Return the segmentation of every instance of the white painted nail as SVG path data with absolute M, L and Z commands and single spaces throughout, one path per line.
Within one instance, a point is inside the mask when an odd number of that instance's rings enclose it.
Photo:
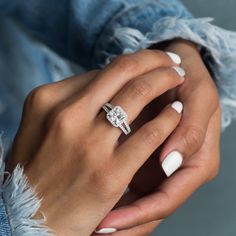
M 166 52 L 167 55 L 171 58 L 173 62 L 177 64 L 181 64 L 181 60 L 180 56 L 174 53 L 170 52 Z
M 102 234 L 113 233 L 117 231 L 117 229 L 113 228 L 101 228 L 103 229 L 95 230 L 95 233 Z
M 175 66 L 171 67 L 178 73 L 180 77 L 184 77 L 186 74 L 185 70 L 183 68 Z
M 183 109 L 183 103 L 180 102 L 180 101 L 176 101 L 172 103 L 171 106 L 171 107 L 177 111 L 179 113 L 181 113 Z
M 167 176 L 168 177 L 172 175 L 181 165 L 183 161 L 183 158 L 180 152 L 176 151 L 174 151 L 169 154 L 168 154 L 162 163 L 162 167 L 164 171 Z

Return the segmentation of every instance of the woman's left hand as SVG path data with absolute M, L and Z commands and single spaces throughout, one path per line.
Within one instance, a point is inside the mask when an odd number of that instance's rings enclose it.
M 135 122 L 137 127 L 153 116 L 165 105 L 176 98 L 182 101 L 185 105 L 183 116 L 179 125 L 164 145 L 159 157 L 160 161 L 155 160 L 160 149 L 151 157 L 135 175 L 129 187 L 130 191 L 123 196 L 116 206 L 106 217 L 100 224 L 98 228 L 114 227 L 120 230 L 113 235 L 121 236 L 130 235 L 147 235 L 154 230 L 156 226 L 160 224 L 161 220 L 173 213 L 178 207 L 188 199 L 195 190 L 208 181 L 214 178 L 218 172 L 220 155 L 220 147 L 219 142 L 220 138 L 221 116 L 219 101 L 215 85 L 194 45 L 188 42 L 182 40 L 178 40 L 168 46 L 168 50 L 180 55 L 182 59 L 182 66 L 186 72 L 186 79 L 184 84 L 177 88 L 163 95 L 147 107 Z M 166 179 L 166 175 L 173 174 L 172 171 L 164 174 L 161 164 L 167 155 L 173 150 L 177 150 L 182 154 L 184 161 L 181 169 L 174 174 L 171 178 Z

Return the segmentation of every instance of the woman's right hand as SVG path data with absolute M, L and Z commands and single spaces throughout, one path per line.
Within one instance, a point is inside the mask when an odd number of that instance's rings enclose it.
M 41 86 L 30 93 L 25 102 L 21 124 L 14 142 L 7 169 L 11 171 L 19 163 L 23 165 L 30 184 L 36 187 L 37 193 L 43 198 L 40 210 L 46 217 L 46 224 L 58 235 L 91 235 L 99 223 L 116 204 L 126 189 L 133 176 L 154 151 L 158 148 L 177 126 L 181 117 L 181 103 L 175 103 L 171 106 L 167 106 L 157 117 L 145 124 L 132 135 L 123 143 L 119 145 L 118 140 L 121 134 L 121 130 L 112 126 L 105 118 L 105 112 L 100 109 L 107 102 L 111 100 L 111 104 L 120 106 L 128 113 L 128 123 L 132 122 L 149 102 L 165 92 L 183 83 L 184 79 L 178 73 L 177 66 L 165 52 L 149 50 L 143 50 L 136 53 L 121 56 L 116 59 L 104 69 L 100 71 L 93 71 L 80 76 L 71 78 L 55 83 Z M 41 216 L 39 212 L 35 217 Z

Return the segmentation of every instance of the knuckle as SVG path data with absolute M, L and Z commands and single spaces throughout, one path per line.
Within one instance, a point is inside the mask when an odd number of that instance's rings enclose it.
M 48 120 L 47 125 L 50 127 L 48 128 L 52 127 L 58 134 L 58 132 L 64 135 L 71 131 L 72 131 L 73 127 L 73 122 L 72 124 L 71 119 L 72 113 L 70 107 L 67 107 L 59 111 L 56 111 L 52 114 Z
M 34 107 L 38 109 L 36 110 L 40 110 L 44 108 L 49 102 L 52 95 L 51 86 L 49 85 L 42 85 L 32 90 L 28 95 L 25 101 L 25 106 L 28 107 Z
M 152 89 L 151 85 L 146 81 L 148 80 L 143 79 L 140 79 L 136 80 L 132 80 L 130 83 L 128 90 L 128 92 L 132 98 L 136 98 L 136 99 L 140 97 L 141 98 L 147 98 L 151 96 L 152 96 Z
M 163 138 L 163 133 L 159 127 L 152 127 L 154 126 L 150 127 L 152 126 L 148 127 L 144 130 L 143 139 L 147 144 L 153 146 L 153 145 L 157 145 L 160 142 L 161 138 L 162 136 Z
M 208 80 L 204 80 L 201 84 L 201 88 L 204 88 L 204 92 L 205 91 L 206 91 L 208 96 L 207 97 L 207 104 L 209 104 L 211 110 L 214 111 L 220 106 L 220 102 L 219 95 L 217 88 L 212 78 L 210 76 Z M 201 89 L 201 93 L 202 91 L 203 89 Z
M 118 68 L 119 70 L 127 72 L 132 71 L 130 72 L 134 71 L 137 71 L 139 66 L 138 67 L 138 63 L 137 61 L 134 57 L 133 55 L 122 55 L 118 57 L 114 60 L 114 66 Z
M 186 147 L 189 148 L 190 148 L 195 151 L 199 149 L 202 145 L 203 140 L 204 136 L 204 131 L 200 128 L 192 125 L 188 127 L 188 130 L 184 136 L 183 134 L 183 142 L 184 142 Z
M 213 180 L 218 176 L 220 169 L 220 154 L 216 154 L 216 161 L 211 162 L 211 167 L 209 172 L 209 165 L 206 171 L 207 177 L 206 182 L 212 181 Z
M 79 116 L 79 119 L 77 114 L 81 111 L 85 112 L 86 106 L 86 99 L 82 98 L 79 99 L 79 100 L 73 103 L 68 105 L 62 104 L 59 106 L 57 106 L 53 109 L 50 112 L 46 118 L 46 124 L 49 129 L 54 129 L 66 134 L 70 132 L 73 134 L 76 128 L 77 131 L 82 124 L 84 126 L 88 124 L 87 120 L 83 115 Z M 80 121 L 82 122 L 78 122 L 78 118 Z
M 162 207 L 161 211 L 162 215 L 162 217 L 163 219 L 169 217 L 173 212 L 175 208 L 175 207 L 172 202 L 174 202 L 171 199 L 170 195 L 165 191 L 161 190 L 158 191 L 158 196 L 159 202 Z
M 218 93 L 216 88 L 213 88 L 209 90 L 209 94 L 208 95 L 211 100 L 210 103 L 211 101 L 211 105 L 215 111 L 220 104 L 219 100 L 220 101 Z

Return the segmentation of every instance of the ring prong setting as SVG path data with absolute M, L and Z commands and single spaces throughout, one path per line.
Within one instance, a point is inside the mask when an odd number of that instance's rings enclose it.
M 131 129 L 128 123 L 128 116 L 126 112 L 119 106 L 113 106 L 112 104 L 108 103 L 107 103 L 102 106 L 103 110 L 107 113 L 106 115 L 106 119 L 111 123 L 113 127 L 117 127 L 121 129 L 125 135 L 128 135 L 131 131 Z
M 127 121 L 127 115 L 123 109 L 119 106 L 115 106 L 113 109 L 108 112 L 106 116 L 107 118 L 114 127 L 120 127 L 121 124 L 125 121 Z

